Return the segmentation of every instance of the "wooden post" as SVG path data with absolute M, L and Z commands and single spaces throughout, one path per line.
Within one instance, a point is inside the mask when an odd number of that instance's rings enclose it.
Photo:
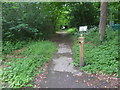
M 80 66 L 84 66 L 84 38 L 82 34 L 81 35 L 78 39 L 80 44 Z

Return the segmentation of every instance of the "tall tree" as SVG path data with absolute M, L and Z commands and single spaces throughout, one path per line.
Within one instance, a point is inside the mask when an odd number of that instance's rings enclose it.
M 100 40 L 102 43 L 105 39 L 105 32 L 107 20 L 107 10 L 108 2 L 105 2 L 101 1 L 100 12 L 100 19 L 99 28 Z
M 97 2 L 98 3 L 84 2 L 76 2 L 74 3 L 70 3 L 69 5 L 71 10 L 70 15 L 71 16 L 72 16 L 71 20 L 70 21 L 70 27 L 77 27 L 87 25 L 89 28 L 89 26 L 98 25 L 99 23 L 98 19 L 97 19 L 99 14 L 98 13 L 98 9 L 99 11 L 98 7 L 99 3 Z

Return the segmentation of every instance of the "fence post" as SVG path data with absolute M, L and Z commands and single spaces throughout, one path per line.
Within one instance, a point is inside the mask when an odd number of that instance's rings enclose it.
M 80 46 L 80 66 L 84 66 L 84 38 L 82 34 L 81 34 L 79 38 L 78 38 Z

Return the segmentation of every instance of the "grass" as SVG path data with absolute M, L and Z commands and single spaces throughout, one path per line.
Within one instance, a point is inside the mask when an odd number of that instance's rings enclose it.
M 106 74 L 118 76 L 118 62 L 119 64 L 118 55 L 118 31 L 113 31 L 112 29 L 108 28 L 107 28 L 106 32 L 107 36 L 106 41 L 104 43 L 100 44 L 99 39 L 98 29 L 97 31 L 92 31 L 84 34 L 85 39 L 85 43 L 84 47 L 85 49 L 84 53 L 85 57 L 84 58 L 85 62 L 85 66 L 81 68 L 83 71 L 91 73 L 104 74 Z M 79 44 L 77 43 L 77 39 L 79 35 L 79 32 L 78 34 L 74 36 L 74 42 L 75 40 L 73 48 L 74 54 L 74 64 L 75 66 L 79 66 Z
M 3 77 L 3 81 L 4 81 L 10 85 L 10 88 L 14 88 L 27 87 L 31 87 L 34 85 L 31 82 L 33 81 L 34 77 L 38 72 L 37 73 L 38 68 L 43 68 L 41 67 L 45 65 L 43 64 L 49 61 L 56 50 L 56 45 L 53 43 L 49 41 L 38 41 L 36 42 L 31 42 L 28 44 L 27 44 L 25 48 L 21 49 L 21 51 L 19 52 L 13 53 L 15 54 L 11 56 L 4 59 L 4 64 L 3 62 L 4 67 L 2 77 Z M 14 56 L 19 56 L 19 58 L 15 58 Z

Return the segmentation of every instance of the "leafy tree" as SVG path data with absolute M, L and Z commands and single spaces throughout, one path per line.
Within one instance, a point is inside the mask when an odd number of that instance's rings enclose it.
M 108 20 L 109 22 L 114 21 L 114 23 L 120 23 L 120 19 L 117 17 L 120 16 L 120 4 L 116 2 L 111 2 L 113 3 L 108 3 Z
M 98 14 L 98 5 L 96 5 L 100 3 L 98 3 L 94 4 L 89 2 L 85 3 L 86 2 L 82 3 L 84 2 L 76 2 L 78 3 L 73 3 L 69 4 L 71 5 L 71 16 L 73 17 L 70 22 L 70 26 L 73 27 L 78 27 L 84 25 L 92 26 L 93 25 L 98 25 L 98 20 L 97 20 L 99 12 Z
M 3 3 L 3 36 L 4 40 L 9 40 L 11 39 L 12 41 L 19 40 L 37 39 L 41 39 L 46 38 L 55 33 L 56 29 L 56 26 L 58 19 L 57 19 L 60 14 L 59 15 L 62 5 L 62 3 L 28 3 L 30 2 L 24 3 L 26 2 L 22 3 L 21 2 L 19 3 Z

